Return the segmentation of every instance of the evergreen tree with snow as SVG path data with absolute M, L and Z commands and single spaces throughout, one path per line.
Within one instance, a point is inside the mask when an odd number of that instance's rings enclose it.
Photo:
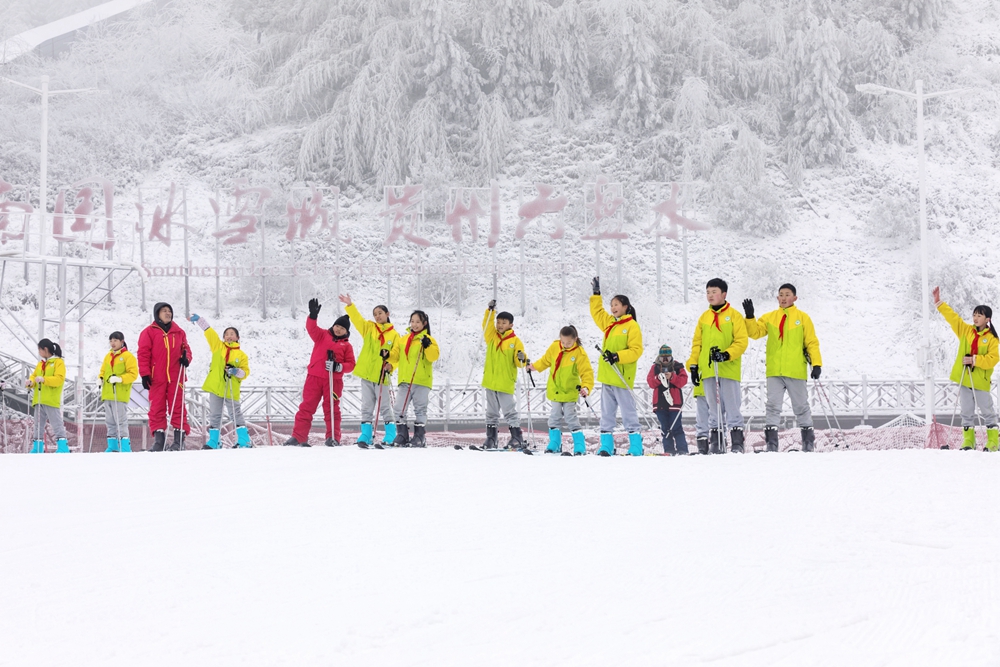
M 801 34 L 797 36 L 793 49 L 796 85 L 793 91 L 794 118 L 792 122 L 791 133 L 801 150 L 806 164 L 810 166 L 841 163 L 849 143 L 849 119 L 847 94 L 839 87 L 841 77 L 840 53 L 837 47 L 837 32 L 832 20 L 828 19 L 813 28 L 803 41 Z

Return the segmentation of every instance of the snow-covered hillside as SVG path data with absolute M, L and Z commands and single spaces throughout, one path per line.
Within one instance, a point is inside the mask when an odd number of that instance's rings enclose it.
M 923 450 L 678 458 L 565 458 L 443 449 L 376 451 L 321 447 L 164 455 L 3 457 L 0 469 L 0 526 L 5 576 L 0 591 L 0 665 L 391 665 L 807 665 L 992 666 L 1000 662 L 999 536 L 993 510 L 1000 473 L 1000 458 L 987 454 Z

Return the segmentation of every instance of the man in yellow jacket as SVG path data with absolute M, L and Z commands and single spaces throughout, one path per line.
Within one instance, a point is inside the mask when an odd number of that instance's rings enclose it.
M 361 335 L 363 342 L 353 374 L 361 380 L 361 431 L 356 444 L 365 447 L 372 444 L 375 436 L 373 429 L 373 419 L 378 408 L 385 428 L 383 445 L 394 443 L 397 434 L 393 407 L 388 395 L 394 367 L 389 361 L 390 353 L 399 335 L 391 321 L 388 307 L 378 304 L 373 310 L 373 320 L 365 320 L 349 294 L 339 296 L 356 331 Z
M 101 367 L 100 376 L 102 383 L 101 396 L 104 406 L 107 431 L 107 452 L 131 452 L 126 408 L 130 400 L 131 386 L 139 377 L 137 359 L 128 351 L 123 332 L 115 331 L 109 335 L 110 352 L 106 356 Z
M 752 299 L 743 300 L 748 336 L 756 340 L 767 336 L 766 357 L 766 384 L 767 392 L 765 426 L 764 432 L 767 452 L 778 452 L 778 430 L 784 394 L 788 393 L 801 435 L 803 453 L 815 451 L 814 431 L 807 389 L 807 363 L 812 365 L 811 378 L 816 381 L 820 378 L 822 362 L 819 344 L 811 318 L 794 305 L 797 300 L 797 289 L 789 282 L 779 288 L 777 297 L 779 308 L 756 319 Z
M 511 434 L 506 449 L 522 449 L 527 446 L 524 441 L 514 393 L 518 370 L 528 362 L 522 342 L 513 331 L 514 316 L 506 311 L 496 314 L 496 301 L 492 299 L 485 310 L 482 327 L 486 348 L 484 371 L 482 383 L 486 394 L 486 438 L 483 449 L 496 449 L 498 445 L 498 425 L 502 413 Z
M 240 448 L 246 448 L 252 445 L 241 409 L 240 385 L 249 375 L 248 355 L 240 349 L 238 330 L 234 327 L 227 327 L 224 331 L 222 340 L 203 316 L 192 314 L 189 320 L 199 325 L 204 332 L 212 354 L 210 369 L 202 388 L 209 396 L 208 438 L 203 449 L 220 449 L 220 430 L 224 411 L 228 406 L 231 418 L 236 428 L 237 441 L 236 446 Z
M 620 406 L 623 425 L 629 434 L 629 456 L 643 456 L 643 442 L 635 397 L 632 390 L 636 373 L 637 363 L 643 352 L 642 333 L 636 318 L 636 311 L 626 295 L 615 295 L 610 302 L 610 314 L 603 306 L 599 277 L 592 279 L 592 295 L 590 301 L 590 308 L 593 321 L 603 334 L 602 353 L 598 369 L 598 381 L 602 383 L 599 456 L 610 456 L 614 454 L 613 432 L 617 421 L 617 411 Z
M 747 329 L 743 316 L 727 302 L 728 284 L 722 279 L 714 278 L 706 284 L 706 297 L 710 307 L 698 320 L 693 337 L 691 355 L 688 362 L 692 383 L 696 386 L 703 382 L 705 395 L 709 407 L 710 451 L 703 446 L 708 444 L 698 440 L 699 454 L 725 453 L 725 443 L 721 433 L 720 412 L 729 432 L 732 453 L 744 453 L 743 418 L 741 412 L 741 357 L 748 345 Z

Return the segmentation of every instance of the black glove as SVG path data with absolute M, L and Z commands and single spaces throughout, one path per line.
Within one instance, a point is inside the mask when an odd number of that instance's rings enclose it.
M 491 299 L 488 304 L 487 309 L 491 311 L 495 310 L 496 306 L 496 299 Z
M 141 379 L 143 388 L 148 391 L 151 386 L 151 376 L 147 375 L 141 376 Z
M 613 365 L 619 363 L 619 356 L 617 353 L 609 351 L 605 351 L 602 356 L 604 360 L 608 363 Z
M 309 319 L 317 320 L 321 307 L 318 299 L 314 298 L 309 301 L 308 305 L 309 309 Z
M 177 361 L 181 367 L 186 368 L 189 366 L 190 361 L 187 357 L 187 353 L 186 350 L 182 350 L 181 358 Z
M 423 349 L 427 349 L 431 344 L 431 340 L 430 336 L 425 336 L 421 338 L 421 345 Z
M 710 361 L 717 363 L 725 362 L 730 360 L 730 354 L 724 351 L 720 351 L 718 347 L 713 347 L 710 352 Z
M 821 366 L 812 366 L 811 378 L 814 380 L 818 380 L 821 375 Z
M 592 289 L 594 295 L 599 295 L 601 294 L 599 277 L 594 277 L 592 280 Z
M 693 386 L 700 386 L 701 382 L 701 378 L 698 365 L 692 365 L 690 368 L 690 375 Z
M 390 351 L 384 348 L 380 350 L 379 355 L 383 360 L 387 360 L 388 359 L 390 355 Z
M 754 308 L 753 303 L 751 299 L 745 299 L 742 303 L 745 314 L 746 319 L 754 319 Z

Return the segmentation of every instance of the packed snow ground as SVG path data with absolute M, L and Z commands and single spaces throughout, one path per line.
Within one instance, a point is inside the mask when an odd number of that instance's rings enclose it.
M 351 447 L 95 456 L 13 456 L 0 458 L 0 548 L 6 573 L 0 591 L 0 665 L 690 665 L 996 665 L 1000 660 L 1000 536 L 995 514 L 1000 458 L 976 452 L 909 451 L 662 458 L 568 458 L 446 450 L 363 451 Z

